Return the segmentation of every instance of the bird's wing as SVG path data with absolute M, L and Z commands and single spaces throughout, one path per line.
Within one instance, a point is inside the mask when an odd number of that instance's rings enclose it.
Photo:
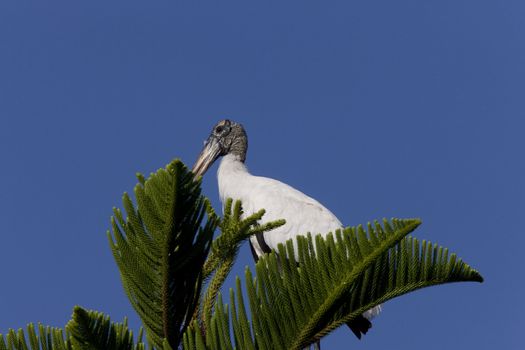
M 286 219 L 286 224 L 282 226 L 264 234 L 264 239 L 267 245 L 272 249 L 277 249 L 277 245 L 298 235 L 303 235 L 309 232 L 314 235 L 319 234 L 325 235 L 342 227 L 341 223 L 334 214 L 317 201 L 292 187 L 279 181 L 273 179 L 262 177 L 252 176 L 248 184 L 250 191 L 250 195 L 245 198 L 240 198 L 243 202 L 246 214 L 248 215 L 260 209 L 264 208 L 266 212 L 262 220 L 264 222 L 281 219 Z
M 320 234 L 323 236 L 338 229 L 342 228 L 342 224 L 334 214 L 317 201 L 292 187 L 277 180 L 261 177 L 253 177 L 251 196 L 245 200 L 249 207 L 246 213 L 252 213 L 262 208 L 266 209 L 266 213 L 263 218 L 263 222 L 286 218 L 286 224 L 271 231 L 264 233 L 264 240 L 271 249 L 277 249 L 277 245 L 297 236 L 310 232 L 314 235 Z M 371 326 L 370 321 L 381 312 L 381 304 L 367 311 L 363 315 L 361 328 L 353 329 L 354 333 L 358 330 L 364 334 Z M 256 238 L 252 237 L 251 241 L 255 252 L 259 255 L 264 254 Z M 294 241 L 294 247 L 297 252 L 297 246 Z M 349 324 L 353 326 L 354 322 Z M 362 325 L 366 325 L 365 329 Z
M 285 218 L 286 224 L 271 231 L 264 233 L 264 240 L 270 249 L 277 249 L 277 245 L 297 236 L 308 233 L 325 235 L 342 227 L 341 223 L 334 214 L 317 201 L 292 187 L 277 180 L 246 174 L 240 177 L 226 177 L 219 181 L 219 189 L 222 202 L 229 198 L 242 200 L 245 217 L 263 208 L 267 211 L 262 219 L 262 223 Z M 250 240 L 256 255 L 265 254 L 256 237 L 251 237 Z M 381 306 L 379 305 L 363 314 L 364 318 L 370 320 L 381 311 Z M 361 327 L 354 330 L 365 334 L 369 327 L 365 328 Z M 295 250 L 297 246 L 294 239 Z M 370 324 L 369 321 L 362 324 Z

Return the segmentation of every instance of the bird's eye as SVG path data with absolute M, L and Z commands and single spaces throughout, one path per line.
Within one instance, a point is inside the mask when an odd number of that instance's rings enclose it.
M 221 133 L 224 129 L 224 127 L 222 126 L 218 126 L 215 128 L 215 132 L 217 133 Z

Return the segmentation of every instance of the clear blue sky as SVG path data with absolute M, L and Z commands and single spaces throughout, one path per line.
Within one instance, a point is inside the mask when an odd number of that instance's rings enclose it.
M 136 171 L 148 174 L 177 157 L 192 165 L 212 125 L 224 116 L 245 124 L 250 142 L 247 164 L 253 173 L 281 179 L 322 202 L 348 226 L 383 217 L 421 217 L 424 223 L 414 235 L 445 245 L 484 274 L 485 284 L 456 284 L 426 289 L 388 302 L 368 335 L 360 342 L 344 328 L 327 337 L 324 349 L 523 349 L 525 280 L 523 272 L 525 192 L 525 3 L 521 1 L 404 1 L 266 2 L 265 6 L 244 1 L 176 4 L 172 1 L 57 1 L 49 2 L 4 0 L 0 4 L 0 192 L 1 246 L 0 333 L 36 321 L 63 327 L 76 304 L 108 313 L 114 321 L 130 315 L 133 327 L 139 324 L 122 290 L 105 235 L 113 206 L 120 206 L 121 193 L 133 190 Z M 204 181 L 204 191 L 220 211 L 214 166 Z M 246 245 L 235 273 L 252 264 Z

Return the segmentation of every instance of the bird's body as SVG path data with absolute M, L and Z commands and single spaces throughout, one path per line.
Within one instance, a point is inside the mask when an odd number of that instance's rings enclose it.
M 214 128 L 193 168 L 194 173 L 202 176 L 218 157 L 222 157 L 218 172 L 218 181 L 220 197 L 223 205 L 228 198 L 241 201 L 245 217 L 262 209 L 266 211 L 262 222 L 286 219 L 286 224 L 264 234 L 264 236 L 250 237 L 250 242 L 255 259 L 266 253 L 277 248 L 279 243 L 284 243 L 291 238 L 296 246 L 295 237 L 309 233 L 325 235 L 343 227 L 341 223 L 334 214 L 317 201 L 292 187 L 277 180 L 253 175 L 249 173 L 244 163 L 247 150 L 247 135 L 242 125 L 228 120 L 222 120 Z M 371 326 L 370 319 L 380 312 L 381 306 L 376 306 L 347 324 L 358 338 L 365 334 Z
M 274 179 L 251 175 L 244 164 L 234 155 L 228 154 L 222 158 L 217 174 L 220 198 L 223 203 L 229 198 L 241 201 L 247 216 L 263 208 L 265 209 L 264 222 L 285 219 L 286 224 L 269 232 L 264 235 L 264 240 L 270 249 L 276 250 L 279 243 L 283 243 L 299 234 L 304 234 L 308 233 L 325 235 L 343 227 L 335 215 L 314 199 L 286 184 Z M 264 251 L 256 237 L 251 237 L 250 241 L 257 255 L 262 255 Z

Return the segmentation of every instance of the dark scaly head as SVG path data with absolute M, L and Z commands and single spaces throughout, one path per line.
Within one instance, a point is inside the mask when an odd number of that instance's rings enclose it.
M 241 162 L 245 162 L 247 149 L 248 146 L 246 133 L 242 125 L 226 119 L 217 123 L 213 128 L 210 135 L 204 144 L 204 147 L 193 167 L 192 171 L 198 176 L 202 176 L 215 161 L 220 157 L 229 154 L 235 155 Z

